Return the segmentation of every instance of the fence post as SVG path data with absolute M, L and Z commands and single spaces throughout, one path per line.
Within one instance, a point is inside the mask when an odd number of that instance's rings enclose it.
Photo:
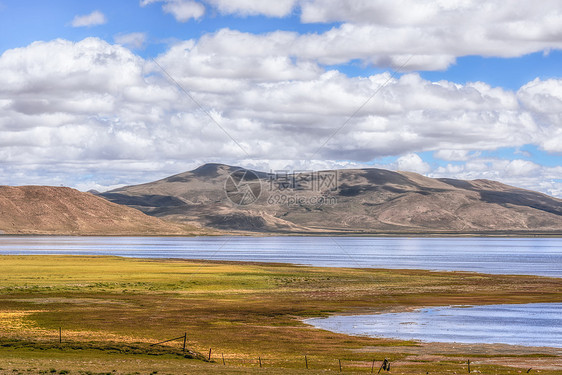
M 225 354 L 221 353 L 223 365 L 225 365 L 225 362 L 224 355 Z
M 384 358 L 384 359 L 381 366 L 378 371 L 377 374 L 380 374 L 381 370 L 389 371 L 390 369 L 390 363 L 387 358 Z
M 305 354 L 305 366 L 307 370 L 308 368 L 307 356 Z
M 187 334 L 185 331 L 184 335 L 183 346 L 183 352 L 187 351 L 186 350 L 186 346 Z
M 212 348 L 209 349 L 208 361 L 211 361 Z
M 372 362 L 371 371 L 371 375 L 374 371 L 375 359 L 373 359 Z
M 261 369 L 262 366 L 261 357 L 258 357 L 259 362 L 259 366 Z
M 62 343 L 62 327 L 59 327 L 59 343 Z
M 468 360 L 468 373 L 471 373 L 470 364 L 470 360 Z
M 338 359 L 339 365 L 339 371 L 341 374 L 342 370 L 341 359 Z

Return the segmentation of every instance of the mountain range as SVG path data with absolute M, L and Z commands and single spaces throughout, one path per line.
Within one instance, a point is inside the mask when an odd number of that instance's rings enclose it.
M 206 164 L 196 169 L 145 184 L 128 186 L 103 193 L 99 195 L 112 202 L 138 209 L 148 215 L 170 221 L 227 231 L 239 231 L 256 233 L 365 234 L 562 234 L 562 200 L 537 192 L 523 189 L 488 180 L 462 180 L 442 178 L 434 179 L 410 172 L 397 172 L 373 168 L 326 171 L 304 171 L 292 173 L 282 171 L 262 172 L 221 164 Z

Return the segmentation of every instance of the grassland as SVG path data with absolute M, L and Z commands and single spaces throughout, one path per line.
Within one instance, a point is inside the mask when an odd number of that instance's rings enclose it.
M 532 368 L 542 374 L 559 374 L 562 363 L 560 350 L 490 345 L 423 344 L 412 342 L 347 336 L 315 329 L 302 323 L 302 318 L 340 313 L 395 311 L 434 305 L 546 302 L 562 302 L 562 279 L 521 276 L 488 275 L 469 273 L 404 270 L 317 268 L 287 265 L 73 256 L 0 256 L 0 374 L 177 374 L 200 373 L 221 374 L 256 373 L 286 374 L 338 372 L 340 359 L 345 373 L 370 373 L 373 358 L 377 360 L 375 374 L 383 357 L 392 361 L 392 374 L 440 374 L 467 373 L 466 361 L 470 359 L 473 371 L 492 374 L 512 374 Z M 150 345 L 160 341 L 181 336 L 187 331 L 187 352 L 182 351 L 182 339 L 159 345 Z M 212 347 L 211 363 L 205 360 Z M 59 343 L 59 327 L 62 327 L 62 343 Z M 305 369 L 305 354 L 310 368 Z

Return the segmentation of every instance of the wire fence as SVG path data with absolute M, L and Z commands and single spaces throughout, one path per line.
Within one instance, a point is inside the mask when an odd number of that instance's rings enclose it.
M 390 372 L 404 366 L 409 367 L 409 373 L 412 373 L 411 369 L 412 363 L 384 358 L 367 358 L 363 359 L 337 358 L 327 358 L 326 356 L 305 354 L 278 358 L 266 355 L 259 355 L 232 353 L 211 347 L 206 351 L 194 351 L 188 348 L 188 337 L 186 331 L 180 336 L 152 343 L 128 342 L 119 343 L 114 341 L 101 342 L 95 343 L 91 341 L 85 342 L 78 341 L 75 337 L 65 337 L 63 329 L 59 327 L 56 332 L 56 338 L 45 339 L 38 341 L 9 340 L 0 342 L 1 347 L 11 346 L 16 347 L 35 346 L 43 349 L 51 347 L 75 349 L 84 349 L 85 344 L 88 349 L 92 349 L 116 351 L 125 354 L 150 354 L 154 355 L 173 354 L 187 358 L 193 358 L 225 366 L 234 366 L 268 368 L 318 370 L 328 370 L 341 373 L 350 372 L 359 373 L 382 374 Z M 449 360 L 447 365 L 458 374 L 479 372 L 470 360 L 454 362 Z M 440 373 L 420 369 L 420 374 Z M 530 367 L 525 373 L 532 373 Z

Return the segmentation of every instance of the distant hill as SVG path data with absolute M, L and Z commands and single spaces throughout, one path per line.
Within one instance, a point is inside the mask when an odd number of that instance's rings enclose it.
M 486 180 L 469 181 L 449 179 L 434 179 L 410 172 L 396 172 L 379 169 L 362 169 L 327 171 L 289 175 L 265 173 L 221 164 L 206 164 L 194 170 L 149 183 L 121 188 L 100 194 L 110 201 L 136 208 L 152 216 L 226 230 L 278 233 L 349 233 L 358 234 L 381 233 L 397 234 L 404 233 L 452 233 L 528 234 L 533 233 L 562 234 L 562 200 L 540 193 Z M 261 187 L 261 193 L 255 202 L 245 205 L 233 204 L 256 188 Z M 228 178 L 235 170 L 238 176 L 253 176 L 253 180 L 241 180 L 245 183 L 238 185 Z M 224 190 L 230 191 L 230 200 Z
M 171 223 L 145 214 L 135 209 L 109 202 L 101 197 L 64 187 L 32 186 L 22 186 L 18 187 L 0 186 L 0 233 L 7 234 L 38 234 L 61 235 L 186 235 L 202 233 L 200 229 L 185 224 Z

